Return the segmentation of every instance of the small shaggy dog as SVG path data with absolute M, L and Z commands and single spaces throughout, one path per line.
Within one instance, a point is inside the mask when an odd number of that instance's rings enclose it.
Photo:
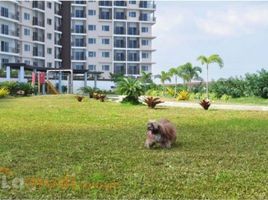
M 162 119 L 158 121 L 149 121 L 147 125 L 147 138 L 145 143 L 145 147 L 150 148 L 154 146 L 155 144 L 159 143 L 161 147 L 166 148 L 170 148 L 171 146 L 171 144 L 175 143 L 176 139 L 176 129 L 174 125 L 169 121 L 165 119 Z

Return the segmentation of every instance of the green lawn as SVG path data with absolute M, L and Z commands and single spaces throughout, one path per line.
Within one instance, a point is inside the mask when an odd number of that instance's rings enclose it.
M 212 103 L 221 104 L 231 104 L 248 105 L 253 105 L 268 106 L 268 99 L 266 99 L 258 97 L 242 97 L 238 98 L 232 98 L 227 101 L 219 100 L 221 99 L 213 100 L 212 99 Z M 184 102 L 188 102 L 192 103 L 194 102 L 198 103 L 200 101 L 198 100 L 180 101 L 176 100 L 175 98 L 169 97 L 159 97 L 167 101 Z
M 171 108 L 151 110 L 143 106 L 135 106 L 125 105 L 109 102 L 103 103 L 91 100 L 79 103 L 71 96 L 45 96 L 7 99 L 0 99 L 0 154 L 0 176 L 3 180 L 3 172 L 7 175 L 8 184 L 17 177 L 23 178 L 25 182 L 23 189 L 0 189 L 0 198 L 81 198 L 105 199 L 109 198 L 132 199 L 180 198 L 195 199 L 205 198 L 216 199 L 263 199 L 268 198 L 268 112 L 260 112 L 232 111 Z M 176 124 L 178 131 L 178 141 L 174 148 L 168 150 L 158 149 L 148 150 L 143 147 L 147 120 L 161 118 L 167 118 Z M 70 180 L 71 184 L 64 187 L 60 184 L 62 180 Z M 9 169 L 9 174 L 4 170 Z

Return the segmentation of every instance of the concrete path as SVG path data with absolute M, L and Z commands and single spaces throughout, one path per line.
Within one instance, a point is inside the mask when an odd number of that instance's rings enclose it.
M 264 111 L 268 112 L 268 106 L 250 105 L 229 104 L 216 104 L 212 103 L 210 107 L 210 109 L 232 110 L 236 110 L 255 111 Z M 164 101 L 166 102 L 157 105 L 157 106 L 162 107 L 173 107 L 192 108 L 203 109 L 199 104 L 197 101 L 196 103 L 190 102 L 178 102 Z M 112 95 L 107 97 L 112 101 L 117 102 L 121 102 L 124 97 L 125 96 L 119 95 Z M 140 101 L 142 101 L 143 97 L 140 97 Z
M 231 110 L 237 110 L 254 111 L 267 111 L 268 113 L 268 106 L 249 105 L 227 104 L 216 104 L 212 103 L 210 109 L 214 109 Z M 158 106 L 169 107 L 175 107 L 192 108 L 197 108 L 202 109 L 202 107 L 197 103 L 179 102 L 170 102 L 166 101 L 165 103 L 159 104 L 158 105 Z

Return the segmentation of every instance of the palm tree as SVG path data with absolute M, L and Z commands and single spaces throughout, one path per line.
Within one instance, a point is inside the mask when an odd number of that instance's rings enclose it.
M 164 95 L 165 93 L 165 85 L 164 87 L 165 81 L 167 81 L 171 82 L 171 77 L 169 76 L 171 76 L 169 72 L 161 71 L 161 73 L 155 76 L 155 78 L 159 78 L 164 90 Z
M 117 89 L 121 95 L 126 95 L 126 96 L 123 100 L 123 102 L 129 102 L 133 104 L 137 104 L 139 103 L 138 98 L 144 93 L 144 89 L 142 84 L 139 80 L 132 78 L 122 78 L 117 84 Z
M 170 68 L 169 73 L 170 75 L 175 77 L 175 96 L 177 93 L 177 78 L 179 75 L 179 67 L 173 67 L 175 68 Z
M 209 85 L 208 87 L 208 70 L 209 64 L 215 63 L 219 65 L 220 68 L 222 68 L 224 64 L 222 59 L 219 55 L 215 54 L 214 54 L 207 57 L 202 55 L 197 58 L 197 60 L 201 62 L 202 65 L 206 64 L 207 74 L 206 90 L 206 93 L 207 99 L 209 98 L 208 89 Z
M 199 73 L 203 72 L 201 68 L 197 66 L 193 67 L 193 65 L 189 62 L 181 66 L 183 76 L 188 85 L 191 85 L 191 83 L 193 79 L 199 79 L 200 77 L 199 78 Z M 191 88 L 191 86 L 188 87 Z
M 152 82 L 153 84 L 152 77 L 152 73 L 148 72 L 147 74 L 144 70 L 143 72 L 142 70 L 141 75 L 139 78 L 139 79 L 143 84 L 144 82 L 145 88 L 146 91 L 147 89 L 147 85 L 151 84 Z

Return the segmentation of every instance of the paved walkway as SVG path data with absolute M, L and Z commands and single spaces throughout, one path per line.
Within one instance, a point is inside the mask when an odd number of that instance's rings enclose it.
M 255 111 L 267 111 L 268 113 L 268 106 L 249 105 L 228 104 L 216 104 L 212 103 L 210 107 L 210 109 L 215 109 L 232 110 L 238 110 Z M 158 104 L 159 106 L 170 107 L 175 107 L 192 108 L 203 108 L 197 103 L 179 102 L 170 102 L 166 101 L 165 103 L 159 104 Z
M 214 109 L 231 110 L 236 110 L 255 111 L 264 111 L 268 112 L 268 106 L 250 105 L 229 104 L 216 104 L 212 103 L 210 109 Z M 194 103 L 190 102 L 176 102 L 166 101 L 165 103 L 159 104 L 158 105 L 158 106 L 167 107 L 174 107 L 191 108 L 195 108 L 202 109 L 202 107 L 197 103 L 199 102 Z M 109 97 L 112 101 L 119 102 L 123 99 L 123 96 L 118 95 L 114 95 Z

